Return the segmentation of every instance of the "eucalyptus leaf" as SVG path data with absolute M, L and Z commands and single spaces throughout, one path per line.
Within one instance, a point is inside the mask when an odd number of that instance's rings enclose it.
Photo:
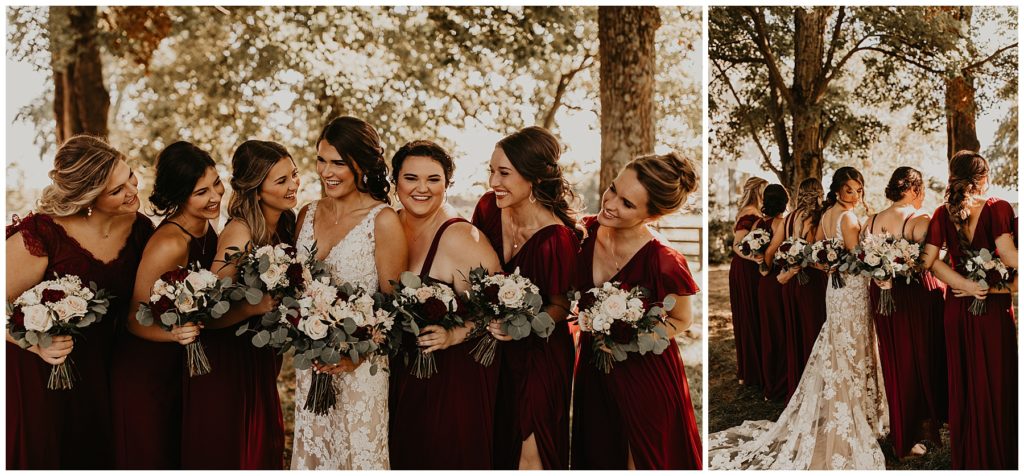
M 416 274 L 406 271 L 401 273 L 400 278 L 401 284 L 406 287 L 413 288 L 418 288 L 422 286 L 422 280 Z
M 269 344 L 271 339 L 270 332 L 266 330 L 263 330 L 258 332 L 253 336 L 252 340 L 252 344 L 257 348 L 261 348 Z
M 263 294 L 264 294 L 261 290 L 254 287 L 249 287 L 244 290 L 246 300 L 250 305 L 254 305 L 258 304 L 263 298 Z

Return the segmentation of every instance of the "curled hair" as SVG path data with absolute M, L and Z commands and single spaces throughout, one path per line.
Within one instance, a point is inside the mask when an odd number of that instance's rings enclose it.
M 63 217 L 79 213 L 91 204 L 103 191 L 109 177 L 118 161 L 127 159 L 124 155 L 101 138 L 84 135 L 76 135 L 66 140 L 59 148 L 54 159 L 54 167 L 48 174 L 52 182 L 44 188 L 36 206 L 38 212 L 53 216 Z
M 765 189 L 763 195 L 763 199 L 761 211 L 765 217 L 774 217 L 780 215 L 786 211 L 789 199 L 789 195 L 785 187 L 779 184 L 770 184 Z
M 739 204 L 739 209 L 752 206 L 760 210 L 761 204 L 762 196 L 766 186 L 768 185 L 768 181 L 759 177 L 749 177 L 744 183 L 742 189 L 742 195 Z
M 562 170 L 558 163 L 562 148 L 557 138 L 544 128 L 534 126 L 522 129 L 501 139 L 497 144 L 502 150 L 518 173 L 533 184 L 533 194 L 536 200 L 555 214 L 569 229 L 575 229 L 577 212 L 570 204 L 577 200 L 575 192 L 564 177 Z
M 175 215 L 189 199 L 199 179 L 203 177 L 207 169 L 215 167 L 215 163 L 210 154 L 189 142 L 185 141 L 178 141 L 168 146 L 158 155 L 153 190 L 149 198 L 153 207 L 152 211 L 154 215 L 163 216 Z
M 857 182 L 863 186 L 865 182 L 863 176 L 856 168 L 845 166 L 836 170 L 833 175 L 829 190 L 822 204 L 813 220 L 814 225 L 820 224 L 821 216 L 831 207 L 838 203 L 838 192 L 848 181 L 852 180 Z M 865 209 L 867 206 L 862 199 Z
M 969 203 L 974 196 L 983 192 L 981 181 L 988 176 L 989 168 L 987 161 L 978 153 L 967 150 L 963 150 L 956 153 L 949 161 L 949 180 L 945 195 L 946 206 L 952 221 L 960 227 L 968 222 L 970 215 Z
M 286 210 L 279 219 L 277 230 L 269 230 L 259 202 L 259 192 L 271 169 L 283 158 L 291 160 L 291 156 L 283 146 L 275 142 L 255 140 L 247 140 L 238 147 L 232 157 L 232 176 L 230 184 L 233 192 L 228 207 L 228 216 L 243 222 L 250 228 L 252 244 L 258 247 L 275 243 L 275 235 L 280 242 L 283 236 L 290 236 L 294 235 L 295 217 L 294 211 Z
M 405 144 L 395 153 L 391 160 L 391 175 L 392 183 L 398 184 L 399 172 L 404 162 L 408 157 L 417 156 L 423 156 L 428 157 L 439 163 L 443 170 L 446 188 L 451 185 L 455 167 L 454 161 L 451 157 L 440 145 L 428 140 L 417 140 Z
M 379 135 L 371 125 L 362 120 L 348 116 L 333 118 L 323 129 L 316 142 L 319 146 L 321 141 L 325 141 L 336 149 L 356 178 L 355 185 L 358 191 L 369 194 L 373 199 L 390 204 L 389 194 L 390 190 L 387 166 L 383 156 L 384 151 Z
M 905 166 L 901 166 L 894 170 L 885 189 L 885 197 L 891 201 L 896 202 L 902 199 L 907 192 L 912 190 L 919 193 L 923 190 L 924 184 L 922 174 L 917 170 L 911 167 Z
M 816 228 L 819 224 L 818 221 L 821 217 L 818 213 L 824 194 L 823 187 L 820 180 L 813 177 L 803 179 L 799 185 L 797 191 L 796 206 L 793 213 L 797 215 L 797 219 L 811 218 L 811 225 Z
M 648 196 L 647 211 L 650 216 L 660 216 L 672 213 L 679 209 L 691 193 L 697 189 L 698 177 L 692 161 L 683 157 L 678 153 L 673 151 L 663 155 L 650 155 L 636 158 L 626 164 L 625 168 L 634 170 L 637 174 L 638 179 L 647 192 Z

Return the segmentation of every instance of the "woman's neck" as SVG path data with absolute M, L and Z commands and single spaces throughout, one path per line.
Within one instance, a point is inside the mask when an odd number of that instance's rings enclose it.
M 533 229 L 538 228 L 545 222 L 544 217 L 553 216 L 553 212 L 537 202 L 532 203 L 528 200 L 524 200 L 520 203 L 509 207 L 505 209 L 508 213 L 508 218 L 520 229 Z
M 203 217 L 199 217 L 185 213 L 178 213 L 168 218 L 168 220 L 176 223 L 183 227 L 187 232 L 193 236 L 200 237 L 206 234 L 209 225 L 209 221 Z
M 403 209 L 399 214 L 399 219 L 402 224 L 405 231 L 407 240 L 411 243 L 417 241 L 431 229 L 435 229 L 439 227 L 439 222 L 447 218 L 448 214 L 445 210 L 444 205 L 425 215 L 417 216 L 410 213 L 408 209 Z
M 332 210 L 341 215 L 347 214 L 360 209 L 366 208 L 372 205 L 375 205 L 377 201 L 368 194 L 357 190 L 340 197 L 323 197 L 320 202 L 326 202 Z
M 269 206 L 261 205 L 261 211 L 263 215 L 268 232 L 272 237 L 276 232 L 278 223 L 280 218 L 283 213 L 283 210 L 277 209 Z
M 605 231 L 606 236 L 611 239 L 613 243 L 620 244 L 643 242 L 648 241 L 654 237 L 646 223 L 641 222 L 640 224 L 633 226 L 624 228 L 602 227 Z

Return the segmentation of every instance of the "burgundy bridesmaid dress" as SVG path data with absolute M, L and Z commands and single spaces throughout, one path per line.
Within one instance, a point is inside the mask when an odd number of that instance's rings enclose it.
M 758 264 L 734 254 L 730 265 L 729 278 L 729 292 L 737 361 L 737 377 L 747 385 L 761 385 L 760 340 L 757 291 L 761 276 L 758 270 Z M 737 220 L 734 232 L 742 230 L 751 231 L 760 218 L 754 215 L 745 215 Z
M 522 340 L 499 343 L 502 354 L 494 426 L 494 469 L 517 469 L 522 443 L 532 434 L 535 438 L 543 466 L 547 469 L 569 469 L 569 417 L 575 348 L 567 324 L 565 320 L 556 323 L 554 331 L 546 340 L 533 335 Z M 579 243 L 573 230 L 561 224 L 548 226 L 538 231 L 522 245 L 509 262 L 504 263 L 500 210 L 497 206 L 493 192 L 487 192 L 477 205 L 473 217 L 473 222 L 488 238 L 503 262 L 503 270 L 510 273 L 517 269 L 538 287 L 547 305 L 549 295 L 565 295 L 573 285 Z
M 702 466 L 702 445 L 679 348 L 673 341 L 661 355 L 631 353 L 626 361 L 616 362 L 608 375 L 596 368 L 592 362 L 592 335 L 581 333 L 574 388 L 572 447 L 572 469 L 577 470 L 625 470 L 630 451 L 637 470 L 699 470 Z M 652 301 L 661 302 L 668 293 L 683 296 L 696 294 L 699 290 L 690 273 L 685 256 L 656 239 L 652 239 L 636 253 L 610 281 L 645 288 L 652 293 Z M 593 280 L 593 263 L 598 223 L 593 216 L 584 220 L 589 230 L 580 254 L 576 287 L 581 293 L 596 286 Z
M 182 373 L 183 391 L 181 449 L 181 469 L 252 469 L 283 470 L 284 423 L 277 386 L 277 377 L 281 367 L 281 357 L 270 347 L 257 348 L 251 342 L 252 333 L 235 336 L 236 330 L 245 323 L 256 324 L 261 318 L 257 315 L 227 328 L 202 330 L 200 337 L 212 370 L 209 374 L 189 378 L 187 372 Z M 282 233 L 283 219 L 279 224 L 279 234 L 283 242 L 294 243 L 293 238 Z
M 153 232 L 153 225 L 147 217 L 137 213 L 130 235 L 115 259 L 106 263 L 97 259 L 48 215 L 31 214 L 7 227 L 7 239 L 19 231 L 31 255 L 48 257 L 48 262 L 43 279 L 48 280 L 67 275 L 78 275 L 84 283 L 94 282 L 112 295 L 109 311 L 101 321 L 85 328 L 82 336 L 76 337 L 74 348 L 70 356 L 80 377 L 70 390 L 48 390 L 46 386 L 52 366 L 38 356 L 11 343 L 6 343 L 7 469 L 110 469 L 114 466 L 113 421 L 111 412 L 110 375 L 115 335 L 127 313 L 134 285 L 135 273 L 146 242 Z
M 476 362 L 470 354 L 477 341 L 473 339 L 434 353 L 439 372 L 428 379 L 420 379 L 411 375 L 401 355 L 391 361 L 389 446 L 391 470 L 456 470 L 471 469 L 488 470 L 492 468 L 493 426 L 499 365 L 484 366 Z M 435 234 L 420 273 L 424 280 L 438 281 L 429 276 L 442 234 L 452 224 L 467 221 L 461 218 L 454 218 L 445 222 Z M 454 288 L 454 283 L 445 283 Z
M 880 290 L 872 281 L 870 285 L 870 303 L 874 318 L 890 418 L 890 438 L 898 457 L 907 456 L 913 446 L 922 439 L 921 430 L 926 421 L 930 423 L 930 434 L 922 436 L 941 446 L 939 431 L 941 424 L 947 420 L 948 399 L 945 337 L 943 329 L 943 314 L 945 285 L 928 272 L 924 272 L 908 285 L 904 279 L 895 279 L 891 292 L 896 308 L 888 317 L 877 312 Z M 906 226 L 909 216 L 901 233 L 906 240 Z
M 802 270 L 808 281 L 800 285 L 799 278 L 795 276 L 781 287 L 783 309 L 785 318 L 786 352 L 786 400 L 788 401 L 796 390 L 817 336 L 825 321 L 825 290 L 828 276 L 818 269 L 807 267 Z M 787 216 L 787 236 L 792 236 L 792 220 Z
M 946 298 L 943 314 L 948 368 L 949 421 L 952 469 L 1017 470 L 1018 426 L 1018 362 L 1015 318 L 1010 294 L 989 294 L 986 300 L 986 312 L 979 316 L 968 313 L 973 297 L 958 298 L 951 291 Z M 1014 212 L 1007 202 L 990 197 L 983 207 L 970 246 L 974 249 L 984 248 L 994 251 L 996 238 L 1004 234 L 1013 234 Z M 960 269 L 964 256 L 956 228 L 944 206 L 940 206 L 931 219 L 926 243 L 946 249 L 954 269 Z
M 136 336 L 126 328 L 120 331 L 115 345 L 111 384 L 114 423 L 115 469 L 179 469 L 181 454 L 180 445 L 182 417 L 182 378 L 185 371 L 183 347 L 179 343 L 150 341 Z M 190 238 L 188 246 L 188 265 L 198 264 L 202 269 L 210 269 L 217 247 L 217 235 L 211 225 L 204 237 L 193 237 L 177 223 L 165 220 L 160 226 L 176 226 Z
M 786 320 L 782 296 L 782 285 L 778 282 L 779 266 L 773 265 L 767 275 L 761 276 L 758 285 L 758 316 L 760 336 L 760 354 L 761 372 L 760 377 L 764 398 L 772 400 L 784 399 L 788 388 L 787 373 L 787 356 L 788 340 L 786 336 Z M 762 221 L 755 227 L 772 234 L 771 221 Z

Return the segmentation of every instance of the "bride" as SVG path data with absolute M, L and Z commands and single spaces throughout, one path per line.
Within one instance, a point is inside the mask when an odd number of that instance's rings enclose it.
M 300 256 L 305 257 L 313 244 L 317 244 L 317 258 L 326 261 L 336 279 L 358 285 L 370 291 L 391 292 L 390 280 L 395 280 L 408 265 L 403 229 L 394 210 L 387 206 L 389 186 L 379 137 L 370 124 L 351 117 L 339 117 L 327 124 L 318 141 L 317 171 L 324 187 L 324 198 L 307 206 L 299 215 L 299 235 L 296 243 Z M 388 436 L 388 387 L 387 358 L 374 355 L 379 370 L 371 376 L 371 365 L 365 361 L 357 365 L 345 358 L 338 364 L 296 371 L 295 426 L 291 470 L 327 469 L 374 470 L 389 469 Z M 320 416 L 303 409 L 314 371 L 333 374 L 334 387 L 339 390 L 337 404 L 326 415 Z M 376 235 L 389 238 L 377 241 Z
M 887 433 L 888 415 L 874 329 L 870 314 L 867 277 L 846 275 L 846 286 L 839 288 L 828 287 L 826 293 L 826 321 L 818 336 L 796 391 L 777 422 L 748 421 L 739 426 L 710 435 L 709 461 L 711 469 L 796 469 L 800 470 L 885 469 L 884 457 L 878 441 Z M 847 249 L 853 249 L 858 243 L 860 224 L 852 209 L 863 199 L 863 176 L 853 167 L 842 167 L 835 172 L 820 220 L 817 240 L 840 238 Z

